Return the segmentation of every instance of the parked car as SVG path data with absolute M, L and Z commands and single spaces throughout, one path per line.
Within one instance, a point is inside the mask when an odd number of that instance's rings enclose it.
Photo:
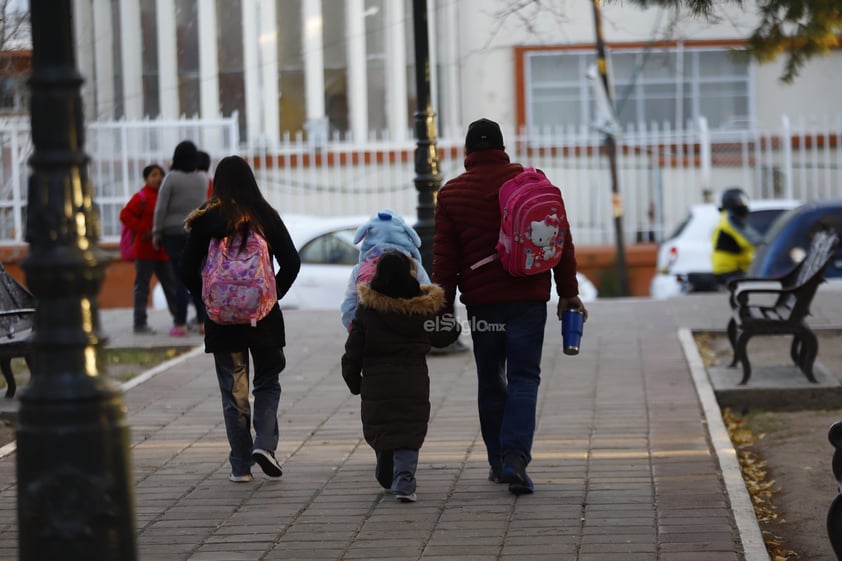
M 754 277 L 774 278 L 785 274 L 804 258 L 814 232 L 822 229 L 831 228 L 842 235 L 842 200 L 807 203 L 784 213 L 775 220 L 762 242 L 758 247 L 755 257 L 747 275 Z M 842 285 L 842 247 L 838 247 L 835 255 L 825 273 L 825 279 Z
M 359 247 L 353 243 L 354 234 L 359 226 L 369 220 L 370 216 L 351 216 L 328 218 L 303 215 L 286 215 L 284 221 L 299 252 L 302 264 L 296 281 L 281 302 L 283 308 L 318 310 L 339 310 L 353 266 L 358 263 Z M 598 292 L 594 284 L 582 274 L 577 274 L 581 299 L 586 302 L 595 301 Z M 166 305 L 162 290 L 157 285 L 154 295 L 154 308 L 165 309 Z M 415 219 L 407 216 L 408 223 L 415 224 Z M 558 301 L 553 287 L 553 300 Z
M 333 218 L 324 218 L 296 215 L 283 217 L 298 249 L 302 262 L 301 270 L 295 283 L 282 302 L 284 308 L 315 309 L 339 309 L 353 266 L 357 264 L 359 256 L 359 247 L 353 243 L 354 234 L 359 226 L 369 220 L 371 216 L 357 216 Z M 597 297 L 597 290 L 593 283 L 583 275 L 577 274 L 582 301 L 594 301 Z M 416 223 L 414 217 L 405 217 L 410 224 Z
M 672 235 L 660 244 L 656 264 L 656 273 L 650 284 L 650 296 L 659 300 L 679 295 L 690 273 L 703 273 L 710 274 L 712 270 L 712 239 L 714 230 L 720 219 L 720 213 L 715 203 L 693 205 L 685 219 L 681 222 Z M 783 199 L 760 199 L 749 202 L 748 224 L 762 235 L 766 233 L 775 219 L 785 211 L 798 207 L 801 203 L 797 200 Z

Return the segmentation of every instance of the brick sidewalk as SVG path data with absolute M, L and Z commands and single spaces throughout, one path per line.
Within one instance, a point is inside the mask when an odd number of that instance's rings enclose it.
M 286 311 L 288 365 L 281 379 L 283 390 L 280 413 L 281 440 L 277 454 L 286 472 L 281 480 L 270 480 L 257 472 L 251 484 L 233 484 L 228 481 L 227 445 L 211 356 L 198 352 L 126 393 L 135 470 L 139 559 L 145 561 L 329 560 L 348 559 L 437 560 L 724 561 L 743 560 L 741 540 L 703 420 L 703 414 L 677 334 L 677 327 L 724 329 L 728 304 L 721 295 L 701 295 L 664 303 L 645 300 L 608 300 L 591 304 L 580 356 L 562 355 L 557 320 L 548 321 L 533 462 L 529 470 L 537 486 L 535 495 L 516 497 L 486 480 L 487 466 L 475 407 L 475 376 L 471 353 L 430 357 L 432 416 L 418 471 L 418 503 L 402 504 L 382 493 L 373 476 L 375 456 L 361 436 L 358 397 L 349 395 L 338 371 L 345 336 L 336 313 Z M 17 559 L 14 456 L 0 458 L 0 561 Z M 129 340 L 147 346 L 173 341 L 169 337 L 134 338 L 127 311 L 105 311 L 101 323 L 116 347 Z M 821 295 L 813 325 L 840 324 L 842 299 Z M 155 315 L 153 325 L 165 332 L 165 317 Z

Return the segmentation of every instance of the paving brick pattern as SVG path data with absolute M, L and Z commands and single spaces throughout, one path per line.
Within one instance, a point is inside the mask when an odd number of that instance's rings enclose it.
M 533 462 L 529 470 L 537 486 L 535 495 L 516 497 L 486 479 L 487 465 L 476 413 L 474 367 L 471 353 L 430 357 L 432 416 L 418 471 L 418 503 L 403 505 L 381 491 L 374 478 L 374 455 L 361 436 L 358 398 L 347 393 L 338 368 L 345 337 L 336 313 L 287 311 L 288 364 L 283 376 L 278 457 L 284 465 L 284 478 L 272 481 L 257 470 L 252 484 L 233 484 L 228 481 L 227 445 L 211 356 L 199 353 L 125 393 L 131 428 L 140 561 L 336 560 L 511 561 L 738 561 L 745 558 L 715 454 L 711 451 L 702 412 L 676 332 L 677 327 L 724 329 L 728 311 L 722 295 L 701 295 L 669 302 L 628 299 L 592 303 L 580 356 L 570 357 L 561 354 L 558 321 L 548 321 Z M 0 459 L 0 561 L 16 559 L 15 454 Z M 171 343 L 167 337 L 140 338 L 130 334 L 130 311 L 103 311 L 103 326 L 113 345 Z M 842 298 L 820 293 L 813 325 L 841 325 Z M 165 333 L 166 318 L 157 315 L 153 324 Z

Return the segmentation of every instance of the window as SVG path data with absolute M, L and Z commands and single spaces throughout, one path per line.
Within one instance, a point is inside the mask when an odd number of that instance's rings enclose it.
M 329 124 L 330 133 L 346 133 L 348 129 L 348 108 L 345 11 L 344 1 L 329 6 L 323 3 L 323 52 L 325 99 L 325 111 Z
M 140 4 L 141 14 L 142 44 L 142 73 L 143 95 L 143 113 L 147 116 L 156 117 L 160 114 L 159 91 L 158 53 L 157 42 L 156 7 L 155 0 L 141 0 Z
M 199 70 L 198 5 L 192 0 L 176 0 L 177 61 L 179 88 L 179 113 L 191 116 L 199 115 Z
M 744 58 L 735 56 L 728 48 L 708 47 L 691 47 L 681 45 L 671 48 L 646 49 L 642 48 L 611 49 L 609 56 L 615 111 L 622 126 L 657 123 L 677 127 L 703 116 L 711 129 L 743 127 L 754 122 L 750 96 L 750 63 Z M 589 67 L 596 63 L 593 51 L 526 51 L 524 65 L 525 99 L 524 124 L 536 131 L 544 127 L 577 127 L 591 124 L 596 120 L 593 82 L 586 77 Z
M 221 114 L 227 117 L 238 111 L 238 120 L 239 134 L 241 138 L 246 138 L 245 108 L 245 93 L 243 63 L 244 59 L 242 33 L 242 6 L 240 0 L 216 0 L 217 22 L 217 28 L 215 34 L 217 46 L 218 82 Z
M 295 134 L 303 130 L 306 119 L 306 101 L 304 67 L 302 56 L 302 21 L 301 2 L 293 0 L 281 0 L 277 7 L 277 41 L 279 78 L 278 76 L 280 128 L 281 134 L 286 133 Z
M 366 19 L 365 17 L 366 35 L 367 63 L 368 130 L 380 132 L 387 128 L 385 109 L 386 105 L 386 64 L 385 47 L 386 43 L 384 15 L 385 11 L 384 0 L 370 0 L 367 4 Z

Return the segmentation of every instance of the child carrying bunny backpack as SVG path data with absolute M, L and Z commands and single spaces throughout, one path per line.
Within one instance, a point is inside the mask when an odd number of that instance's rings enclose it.
M 378 259 L 374 275 L 370 282 L 358 284 L 359 306 L 352 321 L 341 362 L 342 375 L 351 393 L 361 395 L 361 416 L 364 439 L 375 451 L 377 458 L 375 477 L 382 487 L 390 491 L 401 502 L 416 502 L 416 475 L 419 453 L 427 432 L 430 410 L 429 392 L 430 386 L 426 357 L 432 346 L 442 347 L 452 343 L 459 335 L 459 323 L 437 321 L 444 302 L 444 292 L 438 285 L 420 284 L 413 273 L 412 259 L 400 251 L 387 251 Z
M 419 235 L 401 216 L 389 209 L 383 209 L 377 213 L 366 223 L 360 226 L 355 234 L 353 244 L 362 242 L 358 263 L 352 270 L 341 306 L 341 320 L 344 327 L 349 330 L 357 308 L 358 298 L 357 284 L 369 282 L 373 278 L 377 261 L 385 251 L 398 251 L 410 258 L 417 280 L 422 284 L 430 284 L 430 279 L 421 262 L 420 248 L 421 242 Z

